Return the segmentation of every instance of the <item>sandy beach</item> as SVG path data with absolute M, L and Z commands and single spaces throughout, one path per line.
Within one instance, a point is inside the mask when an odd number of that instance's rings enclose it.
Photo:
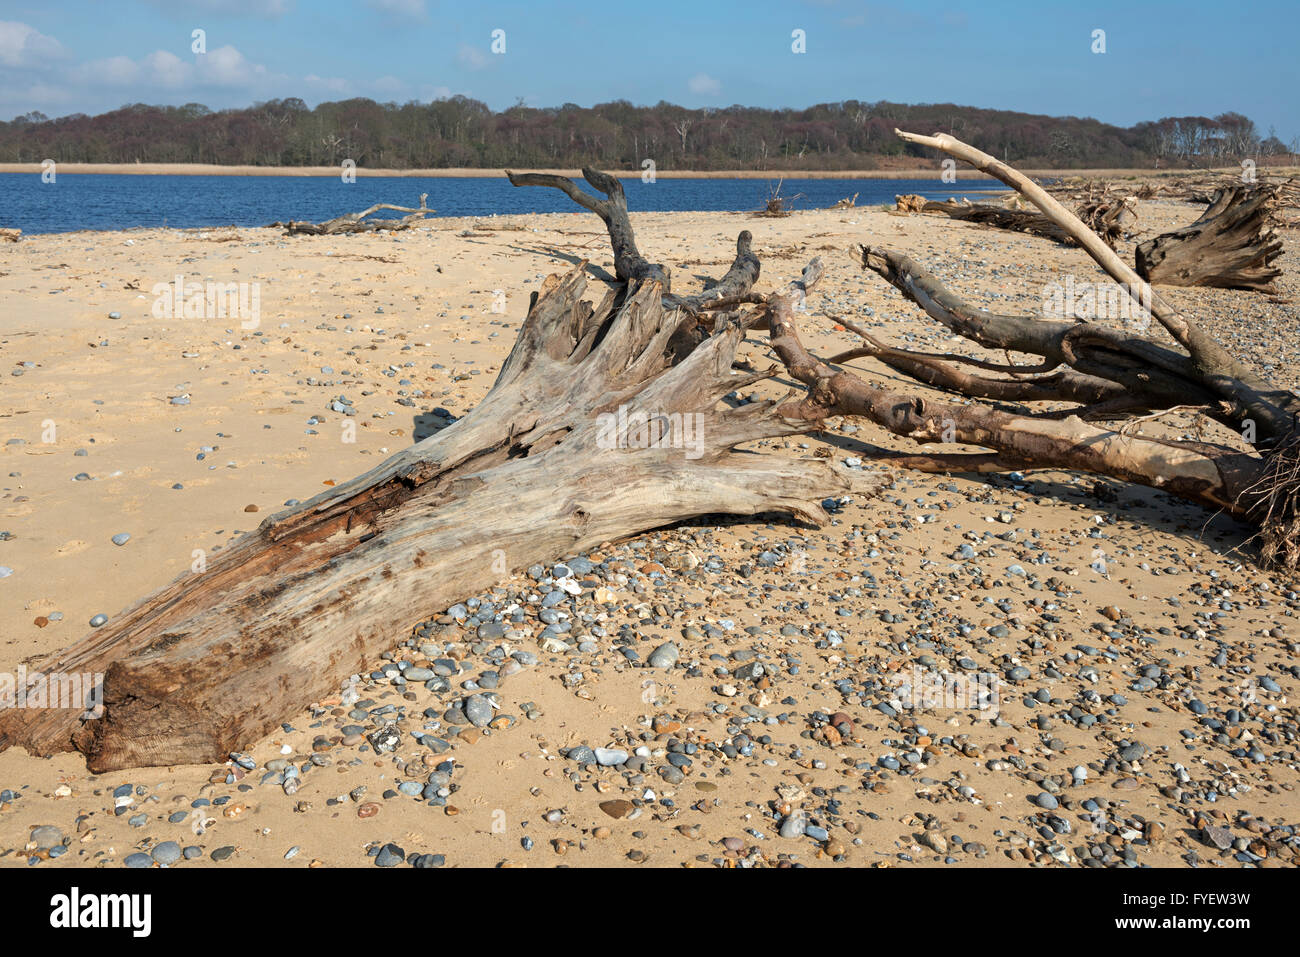
M 1055 866 L 1062 864 L 1235 867 L 1244 853 L 1260 866 L 1296 865 L 1300 804 L 1297 753 L 1297 582 L 1258 567 L 1244 527 L 1162 493 L 1060 471 L 991 477 L 898 473 L 883 495 L 847 504 L 826 527 L 743 519 L 653 532 L 573 559 L 615 602 L 568 653 L 462 626 L 465 608 L 392 608 L 392 659 L 243 752 L 245 762 L 88 774 L 81 754 L 0 753 L 0 867 L 122 866 L 132 854 L 182 867 L 371 865 L 393 845 L 422 866 Z M 268 513 L 364 472 L 406 445 L 429 412 L 448 422 L 481 401 L 513 342 L 533 289 L 582 260 L 609 269 L 608 238 L 591 214 L 435 220 L 405 233 L 294 238 L 266 228 L 46 234 L 0 244 L 0 457 L 5 477 L 0 493 L 0 672 L 58 650 L 254 527 Z M 828 270 L 800 323 L 806 345 L 825 356 L 856 344 L 835 318 L 849 315 L 885 339 L 940 353 L 968 348 L 848 257 L 852 242 L 906 249 L 970 302 L 1002 312 L 1036 312 L 1048 283 L 1102 278 L 1082 250 L 933 217 L 862 208 L 759 219 L 743 213 L 632 213 L 641 249 L 690 291 L 728 268 L 740 229 L 753 231 L 763 291 L 779 288 L 818 255 Z M 1296 231 L 1287 229 L 1278 295 L 1173 288 L 1167 293 L 1245 360 L 1297 388 L 1300 270 Z M 157 314 L 158 288 L 187 281 L 255 284 L 261 310 L 255 324 Z M 927 669 L 997 676 L 995 708 L 899 699 L 909 677 Z M 870 424 L 835 419 L 835 429 L 785 441 L 780 455 L 865 459 L 864 444 L 910 448 Z M 516 572 L 480 601 L 526 608 L 531 628 L 556 569 Z M 491 722 L 455 721 L 460 684 L 490 671 L 501 705 Z M 1141 238 L 1193 221 L 1201 207 L 1159 200 L 1139 203 Z M 403 734 L 436 722 L 443 750 L 411 742 L 378 754 L 369 735 L 395 719 Z M 1181 437 L 1194 420 L 1177 412 L 1136 427 Z M 773 363 L 764 333 L 753 333 L 741 352 L 758 368 Z M 610 641 L 625 626 L 643 636 L 634 661 Z M 338 175 L 335 170 L 221 169 L 228 174 Z M 361 175 L 500 175 L 488 170 L 357 172 Z M 876 381 L 905 380 L 864 358 L 851 365 Z M 757 396 L 778 396 L 790 383 L 782 377 L 752 387 Z M 287 766 L 309 766 L 294 794 L 283 786 Z M 646 662 L 665 643 L 675 648 L 675 668 Z M 162 172 L 155 168 L 80 169 L 69 163 L 60 172 Z M 399 680 L 398 661 L 428 680 Z M 834 176 L 899 176 L 883 169 Z

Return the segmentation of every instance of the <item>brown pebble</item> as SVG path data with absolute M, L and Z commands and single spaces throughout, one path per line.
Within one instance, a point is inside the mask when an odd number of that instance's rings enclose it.
M 244 512 L 249 513 L 259 512 L 259 507 L 255 504 L 250 504 L 244 507 Z
M 620 819 L 625 817 L 633 811 L 634 805 L 630 801 L 623 799 L 615 799 L 601 802 L 599 806 L 601 810 L 609 816 L 616 819 Z
M 363 819 L 372 817 L 379 813 L 381 805 L 374 802 L 367 802 L 359 806 L 357 810 L 357 816 Z

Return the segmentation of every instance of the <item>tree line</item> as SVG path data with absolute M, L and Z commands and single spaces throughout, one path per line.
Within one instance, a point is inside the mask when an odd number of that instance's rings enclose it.
M 691 109 L 668 103 L 640 107 L 623 100 L 586 107 L 532 108 L 521 103 L 499 112 L 476 100 L 457 95 L 429 102 L 379 103 L 364 97 L 309 107 L 298 98 L 273 100 L 242 109 L 211 110 L 198 103 L 175 106 L 130 105 L 96 116 L 78 114 L 52 119 L 36 111 L 0 124 L 0 162 L 179 163 L 268 166 L 329 166 L 352 160 L 360 167 L 401 169 L 601 166 L 614 169 L 640 168 L 648 158 L 659 169 L 839 170 L 914 167 L 935 160 L 926 152 L 893 137 L 893 128 L 948 132 L 1009 162 L 1031 167 L 1072 168 L 1222 165 L 1244 159 L 1293 162 L 1300 137 L 1286 145 L 1271 131 L 1262 135 L 1250 119 L 1236 112 L 1212 117 L 1165 118 L 1124 128 L 1086 118 L 1046 116 L 943 104 L 912 105 L 851 100 L 795 110 L 742 107 Z

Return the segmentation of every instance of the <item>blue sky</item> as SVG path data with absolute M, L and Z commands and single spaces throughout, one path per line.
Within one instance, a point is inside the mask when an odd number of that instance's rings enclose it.
M 310 103 L 356 96 L 399 102 L 463 93 L 499 109 L 523 99 L 529 105 L 591 104 L 621 97 L 643 105 L 665 100 L 689 106 L 802 106 L 845 99 L 938 102 L 1094 118 L 1123 125 L 1164 116 L 1241 111 L 1287 142 L 1300 133 L 1300 3 L 1265 0 L 1246 2 L 997 2 L 868 3 L 839 0 L 528 2 L 418 0 L 0 0 L 0 119 L 37 109 L 54 117 L 73 112 L 99 113 L 132 102 L 244 106 L 263 99 L 298 96 Z M 192 53 L 192 30 L 205 30 L 206 54 Z M 505 54 L 491 52 L 493 30 L 504 30 Z M 1093 53 L 1093 30 L 1105 30 L 1106 53 Z M 791 52 L 795 29 L 805 31 L 806 53 Z

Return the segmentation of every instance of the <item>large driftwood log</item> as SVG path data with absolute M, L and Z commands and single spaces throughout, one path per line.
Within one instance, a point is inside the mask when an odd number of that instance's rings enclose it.
M 1257 290 L 1268 289 L 1282 271 L 1271 263 L 1281 255 L 1282 243 L 1274 230 L 1278 188 L 1271 186 L 1250 187 L 1238 185 L 1221 189 L 1214 194 L 1208 207 L 1197 220 L 1187 226 L 1161 235 L 1138 245 L 1135 260 L 1137 273 L 1147 282 L 1178 286 L 1200 286 Z
M 305 234 L 310 235 L 328 235 L 368 232 L 381 230 L 398 231 L 408 229 L 436 211 L 426 206 L 427 194 L 421 194 L 419 208 L 404 207 L 383 203 L 375 204 L 361 212 L 348 214 L 320 223 L 290 221 L 285 226 L 287 235 Z M 367 217 L 381 210 L 389 210 L 408 213 L 399 219 L 372 220 Z
M 40 755 L 75 747 L 85 753 L 91 770 L 218 761 L 266 734 L 401 641 L 413 621 L 498 581 L 501 563 L 516 571 L 647 530 L 713 513 L 784 513 L 814 522 L 826 521 L 822 499 L 874 488 L 882 478 L 826 462 L 736 451 L 740 445 L 817 429 L 818 422 L 784 415 L 772 400 L 731 407 L 723 398 L 774 373 L 733 373 L 733 357 L 744 336 L 744 323 L 723 317 L 712 334 L 684 353 L 671 347 L 682 326 L 697 322 L 692 312 L 665 306 L 662 283 L 651 278 L 608 290 L 596 306 L 585 300 L 585 262 L 563 278 L 551 277 L 534 297 L 514 346 L 489 394 L 461 420 L 347 483 L 268 519 L 196 575 L 186 575 L 127 610 L 62 654 L 31 664 L 31 673 L 103 673 L 103 717 L 80 722 L 77 711 L 21 709 L 0 713 L 0 748 L 19 744 Z M 780 298 L 800 296 L 821 274 L 816 260 Z

